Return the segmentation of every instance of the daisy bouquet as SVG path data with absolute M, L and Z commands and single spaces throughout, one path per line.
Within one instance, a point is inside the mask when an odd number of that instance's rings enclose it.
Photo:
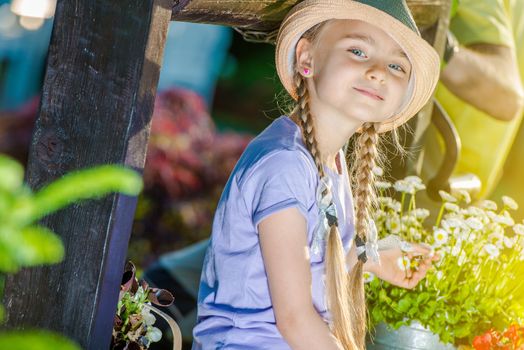
M 524 291 L 524 225 L 513 221 L 510 213 L 519 206 L 509 197 L 504 197 L 501 207 L 494 202 L 487 200 L 472 204 L 468 192 L 460 192 L 454 195 L 441 191 L 442 204 L 434 223 L 425 223 L 431 213 L 426 209 L 417 207 L 416 202 L 417 192 L 426 189 L 420 178 L 411 176 L 393 183 L 378 181 L 376 185 L 379 193 L 378 205 L 374 218 L 380 239 L 394 233 L 402 240 L 430 244 L 442 257 L 415 288 L 410 290 L 396 287 L 378 279 L 369 273 L 365 274 L 371 326 L 383 321 L 396 329 L 413 321 L 418 321 L 440 337 L 443 343 L 470 344 L 474 336 L 483 333 L 492 328 L 502 329 L 511 323 L 524 318 L 524 309 L 515 296 Z M 397 261 L 401 269 L 417 269 L 417 261 L 406 258 Z

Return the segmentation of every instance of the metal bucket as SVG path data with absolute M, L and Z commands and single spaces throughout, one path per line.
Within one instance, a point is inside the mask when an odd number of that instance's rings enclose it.
M 368 339 L 367 346 L 367 350 L 454 350 L 458 349 L 451 344 L 445 344 L 440 341 L 438 336 L 423 326 L 418 322 L 414 321 L 410 326 L 402 326 L 398 329 L 394 330 L 383 323 L 378 324 L 372 334 L 373 342 Z

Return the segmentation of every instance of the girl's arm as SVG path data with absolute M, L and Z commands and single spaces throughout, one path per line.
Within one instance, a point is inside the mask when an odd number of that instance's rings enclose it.
M 500 45 L 484 44 L 476 44 L 466 47 L 461 46 L 460 50 L 453 56 L 441 74 L 441 80 L 448 89 L 458 97 L 482 111 L 499 120 L 509 121 L 521 114 L 524 104 L 524 93 L 521 83 L 514 49 Z
M 297 208 L 291 207 L 282 210 L 270 215 L 262 220 L 258 226 L 262 254 L 268 278 L 270 291 L 277 327 L 288 344 L 293 350 L 306 349 L 342 350 L 337 341 L 326 324 L 314 308 L 311 293 L 311 279 L 310 260 L 308 252 L 306 220 Z

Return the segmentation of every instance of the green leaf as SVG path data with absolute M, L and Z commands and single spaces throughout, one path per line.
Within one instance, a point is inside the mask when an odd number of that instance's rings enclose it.
M 378 323 L 383 320 L 384 320 L 384 317 L 380 306 L 377 306 L 372 309 L 372 314 L 373 322 L 374 324 Z
M 51 264 L 61 262 L 64 256 L 64 248 L 61 239 L 54 233 L 48 229 L 40 226 L 34 225 L 23 229 L 19 234 L 21 239 L 21 243 L 16 252 L 17 261 L 22 266 L 33 266 L 43 264 Z
M 19 188 L 23 184 L 24 170 L 22 166 L 14 159 L 4 155 L 0 155 L 0 174 L 3 174 L 0 177 L 0 190 L 10 191 L 11 192 Z
M 470 335 L 470 324 L 461 324 L 463 325 L 456 326 L 454 329 L 455 337 L 460 338 L 466 337 L 466 336 Z
M 120 166 L 112 165 L 107 165 L 94 168 L 75 171 L 65 175 L 42 189 L 34 195 L 31 215 L 25 220 L 34 221 L 48 214 L 56 211 L 74 202 L 81 200 L 99 198 L 109 193 L 118 192 L 128 195 L 134 196 L 139 194 L 142 189 L 143 185 L 141 177 L 136 171 Z
M 6 273 L 10 272 L 13 273 L 18 271 L 19 265 L 16 260 L 15 254 L 17 250 L 11 249 L 3 241 L 0 236 L 0 272 Z
M 15 331 L 13 332 L 4 332 L 0 333 L 0 349 L 7 350 L 81 350 L 80 347 L 71 341 L 60 335 L 49 332 L 41 331 Z
M 417 314 L 419 317 L 421 316 L 420 311 L 420 309 L 418 305 L 415 305 L 411 307 L 408 312 L 408 316 L 412 318 L 416 318 Z
M 429 293 L 425 292 L 421 292 L 417 297 L 417 304 L 425 304 L 430 298 L 430 297 Z
M 407 298 L 402 298 L 398 303 L 398 311 L 403 313 L 407 312 L 411 305 L 411 300 L 410 300 Z
M 393 324 L 393 329 L 395 329 L 395 330 L 399 328 L 404 325 L 407 325 L 408 323 L 408 321 L 401 320 Z
M 3 321 L 4 319 L 5 310 L 4 312 L 4 308 L 0 303 L 0 325 Z

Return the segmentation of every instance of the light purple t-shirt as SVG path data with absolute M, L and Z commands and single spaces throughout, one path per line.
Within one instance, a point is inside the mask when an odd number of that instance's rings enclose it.
M 290 348 L 277 329 L 259 242 L 257 224 L 266 217 L 284 208 L 297 207 L 307 220 L 308 243 L 311 248 L 315 226 L 318 221 L 318 209 L 316 201 L 316 190 L 319 179 L 314 160 L 303 144 L 300 128 L 288 116 L 282 116 L 274 121 L 248 145 L 235 167 L 221 196 L 214 219 L 211 238 L 204 262 L 199 291 L 197 324 L 193 331 L 194 339 L 192 350 L 240 349 L 245 350 L 256 349 L 289 350 Z M 346 164 L 341 151 L 342 175 L 325 167 L 333 183 L 333 196 L 339 219 L 339 227 L 346 254 L 354 235 L 353 208 Z M 326 307 L 324 277 L 325 276 L 324 245 L 319 253 L 309 252 L 312 277 L 312 295 L 314 307 L 326 322 L 331 319 Z

